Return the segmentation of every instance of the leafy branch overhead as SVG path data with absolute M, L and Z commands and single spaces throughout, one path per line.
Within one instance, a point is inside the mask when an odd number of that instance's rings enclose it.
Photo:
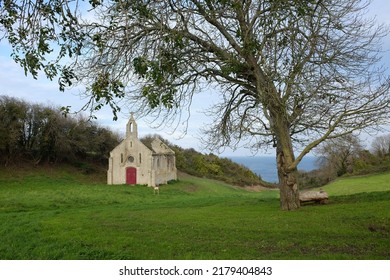
M 6 0 L 0 2 L 0 24 L 2 35 L 0 35 L 8 40 L 13 49 L 12 58 L 23 67 L 26 75 L 30 74 L 36 79 L 41 70 L 49 79 L 53 79 L 59 75 L 60 82 L 60 89 L 64 91 L 64 86 L 68 86 L 72 84 L 71 79 L 75 78 L 73 70 L 59 62 L 66 57 L 72 58 L 81 54 L 85 34 L 81 31 L 77 12 L 78 6 L 77 1 L 52 0 L 48 1 L 12 1 Z

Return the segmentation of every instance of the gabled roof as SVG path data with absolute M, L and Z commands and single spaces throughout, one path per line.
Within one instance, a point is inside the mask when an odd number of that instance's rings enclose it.
M 175 154 L 173 150 L 166 144 L 160 139 L 157 137 L 151 138 L 153 137 L 148 137 L 141 140 L 141 141 L 147 148 L 153 152 L 153 154 Z

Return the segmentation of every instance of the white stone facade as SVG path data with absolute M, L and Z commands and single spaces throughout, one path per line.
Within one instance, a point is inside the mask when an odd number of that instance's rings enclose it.
M 156 138 L 147 146 L 138 139 L 137 125 L 132 115 L 126 127 L 126 138 L 116 147 L 110 153 L 109 164 L 109 168 L 107 172 L 107 182 L 109 185 L 116 184 L 136 184 L 154 186 L 167 183 L 169 181 L 177 179 L 177 173 L 175 159 L 175 153 L 164 143 L 160 139 Z

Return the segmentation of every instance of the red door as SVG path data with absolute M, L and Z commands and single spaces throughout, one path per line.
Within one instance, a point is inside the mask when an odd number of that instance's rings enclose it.
M 137 181 L 136 168 L 132 167 L 128 167 L 126 170 L 126 184 L 136 184 Z

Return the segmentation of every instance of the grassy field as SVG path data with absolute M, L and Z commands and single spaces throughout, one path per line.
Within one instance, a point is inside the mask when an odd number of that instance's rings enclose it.
M 249 192 L 215 181 L 187 176 L 172 184 L 162 187 L 159 195 L 154 195 L 150 187 L 110 186 L 98 183 L 99 178 L 78 174 L 69 168 L 55 169 L 0 170 L 0 259 L 390 259 L 390 173 L 356 178 L 341 179 L 325 187 L 330 195 L 330 204 L 304 206 L 298 211 L 286 212 L 279 210 L 278 191 Z
M 328 193 L 330 195 L 336 195 L 334 196 L 343 195 L 349 195 L 358 193 L 387 191 L 390 190 L 390 173 L 385 173 L 381 174 L 375 174 L 362 176 L 358 176 L 349 178 L 347 177 L 336 180 L 324 188 Z

